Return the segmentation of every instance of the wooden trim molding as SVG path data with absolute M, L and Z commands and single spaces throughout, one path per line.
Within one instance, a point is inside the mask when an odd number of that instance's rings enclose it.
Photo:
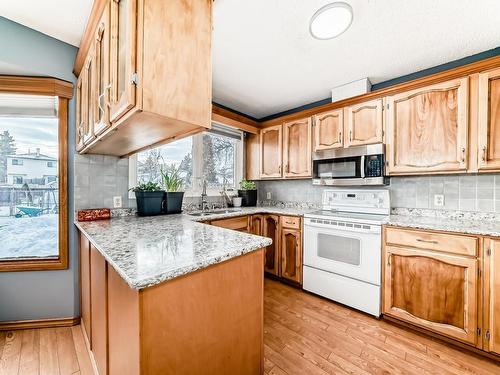
M 71 99 L 73 95 L 73 85 L 72 83 L 54 78 L 13 76 L 0 76 L 0 92 L 7 92 L 14 93 L 38 95 L 57 96 L 62 98 Z
M 254 134 L 258 134 L 259 130 L 259 123 L 244 116 L 233 112 L 227 109 L 221 107 L 215 104 L 212 104 L 212 121 L 221 124 L 231 127 L 235 128 Z
M 109 0 L 94 0 L 90 15 L 84 32 L 82 37 L 77 55 L 75 61 L 73 69 L 73 73 L 78 77 L 82 69 L 87 56 L 89 50 L 92 43 L 103 12 L 106 6 L 109 2 Z
M 80 322 L 80 317 L 69 317 L 67 318 L 60 318 L 40 319 L 32 320 L 10 321 L 6 321 L 0 322 L 0 331 L 10 331 L 14 330 L 35 329 L 43 328 L 64 327 L 69 327 L 78 325 Z
M 59 158 L 58 163 L 59 183 L 59 218 L 58 222 L 59 248 L 59 252 L 57 257 L 49 258 L 9 259 L 0 261 L 0 272 L 51 270 L 59 270 L 68 268 L 68 254 L 69 250 L 68 235 L 68 181 L 67 177 L 68 141 L 67 132 L 68 134 L 68 98 L 63 97 L 59 97 L 58 104 L 58 116 Z M 3 88 L 0 83 L 0 93 Z M 22 92 L 28 94 L 34 92 Z

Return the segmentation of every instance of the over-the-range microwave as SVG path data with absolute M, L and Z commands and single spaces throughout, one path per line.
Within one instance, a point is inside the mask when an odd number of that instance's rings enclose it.
M 373 144 L 371 145 L 359 146 L 339 149 L 325 150 L 321 150 L 313 153 L 313 185 L 320 185 L 339 186 L 386 185 L 389 183 L 389 179 L 385 176 L 385 161 L 384 154 L 385 148 L 383 144 Z

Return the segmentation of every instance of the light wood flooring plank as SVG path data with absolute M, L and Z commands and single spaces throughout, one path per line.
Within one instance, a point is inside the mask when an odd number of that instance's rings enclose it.
M 94 373 L 92 365 L 82 332 L 81 326 L 75 326 L 71 327 L 73 342 L 75 347 L 75 351 L 77 356 L 81 375 L 94 375 Z
M 40 366 L 39 357 L 40 344 L 39 337 L 40 339 L 39 330 L 31 329 L 22 331 L 22 344 L 21 348 L 20 359 L 19 374 L 26 375 L 38 375 Z
M 57 349 L 57 337 L 55 329 L 51 328 L 47 328 L 43 329 L 40 329 L 40 375 L 60 375 L 59 366 L 58 354 Z
M 5 341 L 2 356 L 0 360 L 0 375 L 9 375 L 18 374 L 22 341 L 22 331 L 7 331 L 5 337 Z

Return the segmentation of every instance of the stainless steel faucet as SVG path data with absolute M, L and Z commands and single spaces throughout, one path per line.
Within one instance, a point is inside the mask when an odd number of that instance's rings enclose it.
M 207 210 L 208 209 L 207 192 L 207 181 L 203 179 L 202 186 L 201 202 L 202 210 L 203 212 Z

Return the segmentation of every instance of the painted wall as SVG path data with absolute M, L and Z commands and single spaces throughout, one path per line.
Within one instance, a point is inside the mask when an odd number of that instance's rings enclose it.
M 74 202 L 73 198 L 74 190 L 74 143 L 75 135 L 74 100 L 69 104 L 68 140 L 69 138 L 68 167 L 69 227 L 69 269 L 60 271 L 14 272 L 0 273 L 0 321 L 79 316 L 79 303 L 78 282 L 79 278 L 76 233 L 73 226 L 74 214 Z M 76 48 L 65 43 L 0 17 L 0 70 L 0 74 L 9 74 L 49 76 L 73 82 L 75 78 L 72 72 L 74 60 L 77 52 Z
M 458 175 L 436 176 L 392 177 L 389 187 L 391 200 L 391 207 L 418 208 L 488 212 L 500 214 L 500 174 L 486 174 L 484 175 Z M 271 200 L 275 201 L 320 204 L 323 190 L 328 189 L 333 189 L 337 187 L 328 187 L 313 186 L 311 180 L 288 180 L 284 181 L 258 181 L 259 201 L 267 201 L 267 192 L 271 192 Z M 434 194 L 443 194 L 445 198 L 444 206 L 438 207 L 434 205 Z

